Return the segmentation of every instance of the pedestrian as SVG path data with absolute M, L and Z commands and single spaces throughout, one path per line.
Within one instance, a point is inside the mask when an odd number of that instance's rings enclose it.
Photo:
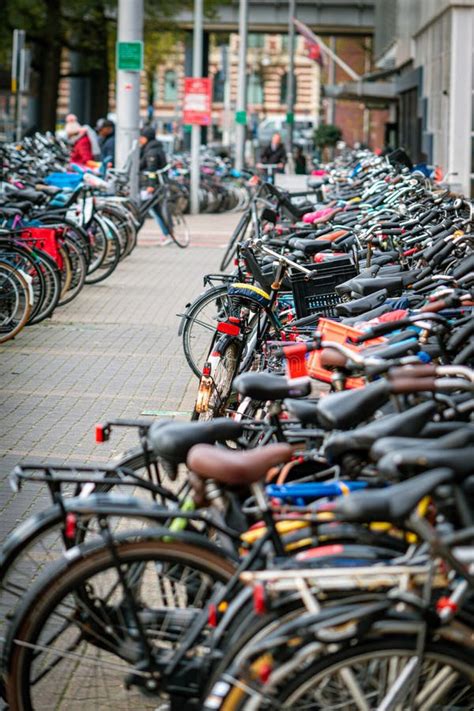
M 92 154 L 92 160 L 100 160 L 101 154 L 98 137 L 96 133 L 92 127 L 87 124 L 83 124 L 82 127 L 86 132 L 88 136 L 90 142 Z M 65 131 L 67 136 L 67 129 L 68 123 L 78 123 L 78 117 L 74 114 L 71 113 L 66 116 L 65 123 Z
M 96 124 L 95 130 L 98 136 L 102 162 L 106 162 L 108 166 L 113 166 L 115 157 L 115 124 L 110 120 L 102 117 Z
M 166 156 L 161 143 L 156 138 L 155 130 L 151 127 L 146 127 L 142 129 L 140 136 L 139 141 L 141 147 L 140 152 L 140 160 L 139 167 L 140 171 L 144 171 L 153 172 L 164 168 L 167 163 Z
M 283 171 L 286 161 L 286 152 L 279 133 L 274 133 L 270 143 L 262 152 L 261 157 L 261 163 L 268 165 L 269 164 L 276 165 L 279 172 Z
M 295 174 L 300 175 L 306 175 L 307 171 L 307 162 L 301 146 L 296 146 L 294 153 L 294 158 Z
M 91 144 L 86 127 L 80 125 L 78 121 L 70 121 L 66 122 L 65 129 L 68 142 L 71 147 L 70 162 L 83 166 L 85 166 L 88 162 L 93 160 L 93 156 Z

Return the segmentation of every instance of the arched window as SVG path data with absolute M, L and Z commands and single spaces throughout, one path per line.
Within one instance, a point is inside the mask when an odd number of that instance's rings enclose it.
M 248 77 L 247 94 L 247 103 L 252 104 L 262 104 L 264 96 L 263 91 L 263 83 L 260 74 L 253 73 Z
M 166 70 L 164 77 L 164 102 L 175 102 L 178 97 L 177 76 L 175 70 Z
M 213 80 L 213 102 L 224 102 L 224 93 L 225 83 L 224 76 L 223 72 L 220 70 L 215 73 Z
M 280 104 L 287 104 L 288 96 L 288 73 L 285 72 L 281 77 L 280 82 Z M 297 103 L 297 89 L 298 89 L 296 76 L 293 76 L 293 81 L 294 103 Z

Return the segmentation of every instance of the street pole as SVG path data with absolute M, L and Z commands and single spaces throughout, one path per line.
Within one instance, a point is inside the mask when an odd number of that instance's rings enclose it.
M 294 108 L 295 100 L 295 30 L 294 21 L 296 10 L 296 0 L 289 0 L 288 38 L 288 50 L 289 54 L 287 92 L 287 114 L 286 118 L 287 122 L 286 145 L 289 173 L 293 175 L 294 169 L 294 164 L 292 151 L 293 147 Z
M 11 88 L 15 98 L 15 141 L 21 141 L 22 114 L 22 94 L 23 88 L 20 81 L 21 73 L 21 64 L 25 41 L 25 31 L 16 29 L 13 32 L 12 66 L 11 83 Z
M 336 79 L 336 65 L 333 56 L 329 55 L 328 68 L 328 81 L 329 85 L 334 86 Z M 328 98 L 327 119 L 327 124 L 334 124 L 335 120 L 335 102 L 334 98 Z M 335 54 L 336 48 L 336 39 L 333 35 L 330 38 L 329 46 L 332 53 Z
M 199 125 L 192 125 L 191 144 L 191 183 L 190 187 L 191 209 L 192 214 L 199 213 L 200 162 L 201 128 Z M 203 61 L 203 0 L 194 0 L 194 22 L 193 45 L 193 77 L 198 78 L 202 77 Z
M 116 147 L 115 164 L 120 170 L 130 159 L 130 194 L 133 199 L 138 199 L 139 193 L 139 153 L 138 148 L 140 109 L 140 72 L 142 68 L 142 62 L 134 63 L 135 56 L 121 66 L 136 67 L 132 69 L 120 68 L 120 60 L 118 60 L 117 81 L 117 108 Z M 118 0 L 118 43 L 130 43 L 130 47 L 135 43 L 141 43 L 143 39 L 143 0 Z M 131 149 L 135 149 L 130 157 Z
M 236 147 L 235 166 L 237 170 L 243 170 L 245 162 L 245 149 L 247 118 L 246 114 L 247 102 L 247 74 L 246 70 L 247 56 L 247 39 L 248 17 L 248 0 L 240 0 L 239 11 L 239 52 L 238 75 L 237 97 L 236 114 Z

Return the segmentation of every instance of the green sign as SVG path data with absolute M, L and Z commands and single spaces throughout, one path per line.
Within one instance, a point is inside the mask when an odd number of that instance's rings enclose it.
M 188 124 L 183 124 L 183 132 L 186 133 L 191 133 L 192 131 L 192 125 Z
M 294 124 L 294 113 L 292 112 L 288 112 L 286 115 L 286 123 L 289 124 Z
M 237 124 L 246 125 L 247 121 L 247 116 L 246 111 L 237 111 L 235 115 L 235 119 Z
M 117 42 L 116 49 L 117 70 L 134 71 L 141 71 L 143 68 L 143 41 L 136 41 L 134 42 Z

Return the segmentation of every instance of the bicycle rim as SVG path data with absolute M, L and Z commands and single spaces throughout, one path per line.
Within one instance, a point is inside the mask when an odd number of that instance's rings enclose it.
M 48 709 L 111 708 L 116 710 L 133 708 L 156 709 L 160 694 L 144 696 L 134 684 L 127 689 L 124 682 L 142 663 L 142 654 L 133 625 L 130 605 L 132 600 L 146 624 L 147 641 L 155 656 L 168 655 L 179 645 L 187 630 L 190 622 L 202 608 L 216 584 L 225 584 L 233 572 L 233 566 L 224 559 L 195 546 L 150 540 L 122 543 L 115 548 L 131 599 L 126 597 L 118 578 L 114 560 L 108 548 L 83 549 L 82 557 L 72 563 L 60 561 L 47 579 L 42 579 L 26 601 L 12 638 L 7 690 L 11 711 Z

